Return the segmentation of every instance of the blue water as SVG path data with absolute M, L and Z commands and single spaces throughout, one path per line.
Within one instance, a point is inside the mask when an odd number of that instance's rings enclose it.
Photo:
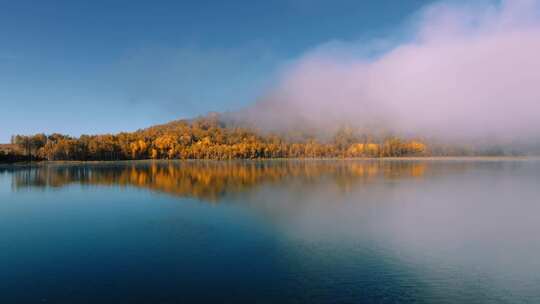
M 177 162 L 131 162 L 55 165 L 0 168 L 0 303 L 183 303 L 187 302 L 328 303 L 540 303 L 540 161 L 529 160 L 324 161 Z

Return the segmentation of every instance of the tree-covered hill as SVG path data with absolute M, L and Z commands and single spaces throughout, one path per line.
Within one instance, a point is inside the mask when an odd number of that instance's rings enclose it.
M 246 159 L 269 158 L 336 158 L 359 157 L 392 157 L 415 156 L 470 155 L 476 152 L 465 148 L 453 146 L 432 145 L 422 140 L 411 138 L 399 138 L 391 134 L 375 136 L 346 126 L 339 128 L 330 136 L 319 138 L 315 132 L 298 131 L 294 130 L 277 134 L 260 131 L 254 126 L 226 120 L 217 113 L 190 120 L 180 120 L 128 133 L 93 135 L 84 135 L 76 137 L 60 134 L 39 134 L 28 136 L 18 135 L 12 136 L 12 143 L 18 149 L 12 149 L 11 158 L 17 150 L 17 159 L 50 160 L 125 160 L 148 159 Z M 0 155 L 0 160 L 7 160 L 6 152 Z

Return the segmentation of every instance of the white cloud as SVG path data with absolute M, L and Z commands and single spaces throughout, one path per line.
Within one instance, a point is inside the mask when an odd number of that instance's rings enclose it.
M 504 140 L 518 136 L 537 137 L 540 129 L 540 1 L 530 0 L 516 1 L 476 5 L 454 5 L 439 3 L 424 9 L 414 21 L 415 27 L 410 39 L 375 57 L 366 55 L 366 47 L 358 43 L 335 43 L 326 45 L 306 54 L 284 74 L 279 85 L 250 112 L 255 120 L 266 126 L 283 127 L 294 121 L 326 127 L 336 126 L 346 122 L 361 126 L 377 124 L 391 128 L 395 131 L 418 135 L 465 139 L 495 136 Z

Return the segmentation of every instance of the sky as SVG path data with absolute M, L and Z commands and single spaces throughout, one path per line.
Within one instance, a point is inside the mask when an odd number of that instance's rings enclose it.
M 10 135 L 59 132 L 74 135 L 129 131 L 172 120 L 202 115 L 214 111 L 235 111 L 252 103 L 272 87 L 283 70 L 311 50 L 326 44 L 370 41 L 390 33 L 399 40 L 400 28 L 431 1 L 416 0 L 398 1 L 317 0 L 155 1 L 51 1 L 0 0 L 0 143 L 10 141 Z

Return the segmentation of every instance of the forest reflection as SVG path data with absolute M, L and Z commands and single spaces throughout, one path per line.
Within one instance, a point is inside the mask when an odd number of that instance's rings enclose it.
M 244 192 L 263 184 L 284 184 L 293 181 L 301 184 L 303 188 L 316 187 L 319 180 L 323 179 L 327 182 L 333 182 L 343 191 L 379 180 L 408 179 L 417 179 L 436 172 L 437 166 L 433 163 L 421 161 L 291 161 L 271 160 L 273 161 L 149 161 L 37 166 L 12 172 L 12 190 L 21 190 L 27 188 L 56 188 L 74 184 L 97 186 L 127 186 L 147 189 L 180 197 L 194 198 L 212 202 L 219 202 L 224 196 Z M 465 164 L 452 167 L 464 169 Z

